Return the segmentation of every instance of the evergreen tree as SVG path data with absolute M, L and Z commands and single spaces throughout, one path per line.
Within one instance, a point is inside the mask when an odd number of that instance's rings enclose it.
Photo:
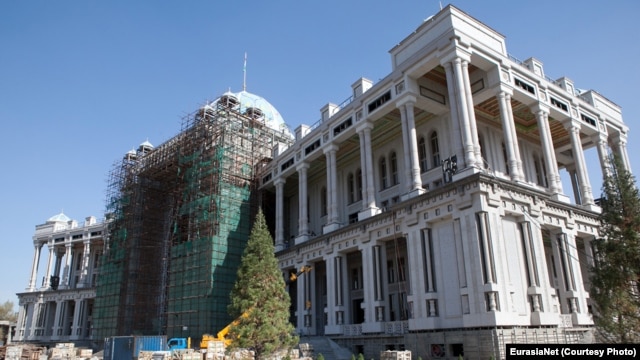
M 14 310 L 14 302 L 8 300 L 2 304 L 0 304 L 0 320 L 15 322 L 17 319 L 17 314 Z
M 229 312 L 233 317 L 239 319 L 230 328 L 229 336 L 232 341 L 231 348 L 249 348 L 254 350 L 258 359 L 265 355 L 271 354 L 276 351 L 290 349 L 298 343 L 298 338 L 295 334 L 293 325 L 289 321 L 289 313 L 290 299 L 285 287 L 285 282 L 279 268 L 274 252 L 273 242 L 263 214 L 260 210 L 257 216 L 239 267 L 237 279 L 231 294 L 231 303 L 229 307 Z
M 605 178 L 603 189 L 601 224 L 601 237 L 595 241 L 595 265 L 592 272 L 592 287 L 591 296 L 594 301 L 594 318 L 601 341 L 615 343 L 640 343 L 640 297 L 639 292 L 640 270 L 640 198 L 633 175 L 625 169 L 619 157 L 613 157 L 611 175 Z

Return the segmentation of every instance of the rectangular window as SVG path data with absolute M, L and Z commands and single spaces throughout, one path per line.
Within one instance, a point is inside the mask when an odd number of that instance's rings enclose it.
M 566 112 L 568 111 L 568 106 L 564 103 L 552 97 L 550 99 L 552 105 Z
M 534 87 L 519 79 L 515 78 L 514 77 L 515 85 L 528 92 L 535 95 L 535 91 Z
M 391 93 L 392 92 L 388 91 L 382 95 L 375 100 L 368 104 L 368 112 L 370 113 L 377 109 L 379 107 L 383 105 L 388 101 L 391 99 Z

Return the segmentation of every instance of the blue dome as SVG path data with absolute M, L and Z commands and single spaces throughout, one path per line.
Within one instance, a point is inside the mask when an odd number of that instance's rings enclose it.
M 66 222 L 73 220 L 67 216 L 62 212 L 59 214 L 55 215 L 51 217 L 46 221 L 51 222 L 63 222 L 68 223 Z
M 276 108 L 263 98 L 257 95 L 245 91 L 241 91 L 237 93 L 227 92 L 217 99 L 216 102 L 223 98 L 231 96 L 236 99 L 239 107 L 238 111 L 242 113 L 256 113 L 254 109 L 259 109 L 261 113 L 258 115 L 263 117 L 264 123 L 272 129 L 283 133 L 292 138 L 294 138 L 289 128 L 284 121 L 284 120 Z

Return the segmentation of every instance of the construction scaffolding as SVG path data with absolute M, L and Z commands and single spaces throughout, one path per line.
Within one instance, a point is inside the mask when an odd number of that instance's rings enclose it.
M 98 280 L 94 313 L 94 340 L 117 335 L 162 335 L 199 338 L 206 333 L 216 333 L 231 321 L 227 311 L 230 292 L 235 282 L 237 269 L 248 238 L 258 206 L 256 168 L 270 157 L 275 144 L 291 145 L 292 140 L 286 133 L 269 128 L 262 119 L 258 108 L 242 109 L 232 96 L 224 96 L 183 118 L 181 133 L 156 148 L 144 143 L 136 152 L 130 151 L 111 171 L 107 197 L 108 237 Z

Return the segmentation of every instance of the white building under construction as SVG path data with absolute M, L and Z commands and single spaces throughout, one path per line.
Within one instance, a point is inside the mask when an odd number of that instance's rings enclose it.
M 45 223 L 37 225 L 33 236 L 34 254 L 31 271 L 25 292 L 17 294 L 19 299 L 19 314 L 14 341 L 37 343 L 75 342 L 84 345 L 89 345 L 92 334 L 92 316 L 99 265 L 104 247 L 105 223 L 92 216 L 87 217 L 83 223 L 68 217 L 64 212 L 50 217 Z
M 569 78 L 552 79 L 545 75 L 542 62 L 532 57 L 522 62 L 509 55 L 504 36 L 455 7 L 448 6 L 422 23 L 415 31 L 390 50 L 393 71 L 375 84 L 364 78 L 352 84 L 353 95 L 341 105 L 329 103 L 321 109 L 322 119 L 315 125 L 298 127 L 295 144 L 274 158 L 261 175 L 260 189 L 269 194 L 277 253 L 282 269 L 291 272 L 306 264 L 315 270 L 289 290 L 295 306 L 292 315 L 298 330 L 304 334 L 328 336 L 369 359 L 385 349 L 409 349 L 422 358 L 464 355 L 465 359 L 504 355 L 504 342 L 575 342 L 592 340 L 588 270 L 592 257 L 591 241 L 598 236 L 599 212 L 589 177 L 607 174 L 609 154 L 618 153 L 629 168 L 626 144 L 628 131 L 618 106 L 595 91 L 578 91 Z M 597 148 L 601 168 L 588 170 L 584 153 L 588 148 Z M 571 179 L 572 187 L 564 188 L 560 177 Z

